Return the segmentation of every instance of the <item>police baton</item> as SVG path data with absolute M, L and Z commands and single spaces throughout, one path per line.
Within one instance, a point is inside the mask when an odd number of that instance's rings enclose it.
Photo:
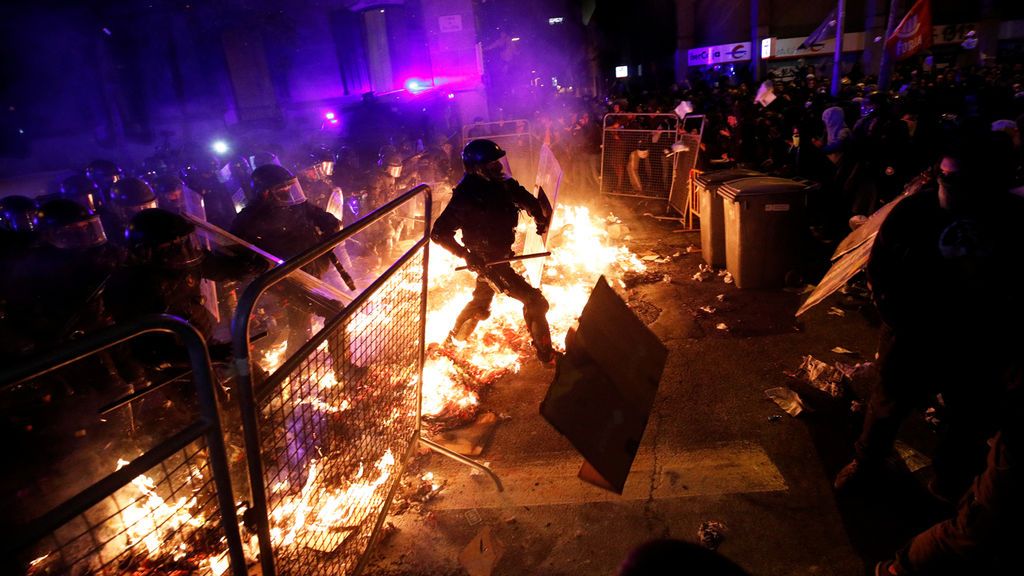
M 551 255 L 550 251 L 523 255 L 514 256 L 506 258 L 487 262 L 483 264 L 486 267 L 499 264 L 523 260 L 546 257 Z M 470 269 L 468 265 L 458 267 L 454 270 L 458 271 Z

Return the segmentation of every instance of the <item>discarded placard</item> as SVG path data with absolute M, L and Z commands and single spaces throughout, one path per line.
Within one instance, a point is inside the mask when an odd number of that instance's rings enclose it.
M 559 432 L 567 438 L 611 489 L 621 494 L 645 429 L 668 354 L 667 349 L 608 284 L 602 276 L 598 281 L 581 315 L 574 336 L 566 338 L 566 353 L 558 362 L 554 379 L 540 408 L 541 415 Z
M 816 388 L 826 393 L 833 398 L 841 398 L 845 392 L 845 376 L 842 370 L 809 355 L 803 357 L 803 361 L 796 376 L 806 381 Z
M 791 389 L 784 387 L 776 387 L 765 390 L 765 395 L 791 416 L 797 416 L 807 409 L 803 403 L 799 395 Z

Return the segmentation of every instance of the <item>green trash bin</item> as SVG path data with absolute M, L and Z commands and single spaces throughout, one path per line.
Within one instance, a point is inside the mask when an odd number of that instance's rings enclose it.
M 718 192 L 723 201 L 726 255 L 726 266 L 738 288 L 765 288 L 782 286 L 788 273 L 799 269 L 801 262 L 801 244 L 806 228 L 806 200 L 808 187 L 805 183 L 783 178 L 763 176 L 735 180 L 720 186 Z
M 763 174 L 752 170 L 740 168 L 734 168 L 719 171 L 702 173 L 695 178 L 695 182 L 699 199 L 700 232 L 702 256 L 705 262 L 709 265 L 716 268 L 723 268 L 726 264 L 726 255 L 723 204 L 722 199 L 717 193 L 720 186 L 730 181 L 742 178 L 758 176 Z

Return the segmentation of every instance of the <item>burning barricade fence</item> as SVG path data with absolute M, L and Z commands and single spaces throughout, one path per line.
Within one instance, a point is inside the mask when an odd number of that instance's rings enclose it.
M 402 205 L 420 199 L 419 206 L 431 206 L 428 187 L 417 187 L 351 227 L 255 280 L 240 299 L 233 323 L 235 378 L 226 394 L 221 389 L 219 414 L 211 378 L 209 405 L 200 405 L 202 418 L 133 459 L 110 453 L 110 475 L 33 520 L 11 555 L 11 574 L 159 574 L 177 571 L 194 574 L 244 573 L 258 564 L 263 574 L 358 574 L 386 514 L 412 450 L 421 444 L 493 476 L 489 469 L 426 440 L 421 433 L 421 416 L 437 430 L 466 422 L 474 417 L 483 387 L 505 374 L 518 370 L 531 345 L 522 328 L 520 304 L 506 298 L 496 299 L 491 315 L 466 343 L 444 344 L 445 336 L 472 289 L 472 275 L 454 270 L 461 262 L 442 250 L 429 250 L 429 207 L 395 263 L 352 296 L 295 281 L 302 267 L 342 243 L 375 236 L 373 226 L 385 226 Z M 613 278 L 645 269 L 638 257 L 610 240 L 606 228 L 618 221 L 594 217 L 586 207 L 558 206 L 549 243 L 552 253 L 544 269 L 544 291 L 551 304 L 549 316 L 554 342 L 561 342 L 585 305 L 595 278 L 603 274 Z M 268 298 L 301 304 L 316 330 L 263 324 L 260 316 Z M 270 333 L 269 342 L 253 340 L 263 327 Z M 201 363 L 191 366 L 193 375 L 210 370 Z

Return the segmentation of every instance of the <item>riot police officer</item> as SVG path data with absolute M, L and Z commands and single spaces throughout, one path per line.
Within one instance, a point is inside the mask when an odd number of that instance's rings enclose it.
M 37 241 L 38 208 L 34 200 L 25 196 L 11 195 L 0 199 L 0 262 L 5 262 L 9 258 L 17 258 L 33 245 Z
M 83 174 L 75 174 L 64 179 L 61 183 L 59 196 L 65 198 L 72 200 L 82 205 L 91 210 L 96 210 L 102 202 L 102 192 L 99 186 L 91 179 Z
M 109 200 L 101 213 L 107 238 L 119 244 L 124 243 L 124 232 L 129 222 L 134 215 L 144 210 L 157 207 L 157 198 L 151 187 L 140 178 L 128 177 L 119 180 L 112 185 L 109 191 Z
M 201 280 L 205 278 L 218 281 L 240 279 L 267 269 L 267 262 L 258 257 L 234 256 L 208 252 L 202 249 L 193 234 L 195 226 L 179 214 L 160 208 L 151 208 L 139 212 L 131 218 L 126 231 L 126 241 L 129 254 L 128 265 L 116 272 L 111 278 L 105 294 L 106 307 L 116 321 L 120 322 L 145 314 L 172 314 L 187 320 L 195 326 L 208 342 L 212 341 L 216 320 L 212 310 L 216 310 L 216 303 L 207 302 L 201 288 Z
M 279 258 L 289 259 L 320 242 L 326 237 L 338 231 L 341 225 L 337 218 L 308 202 L 301 185 L 293 174 L 285 168 L 274 164 L 267 164 L 254 169 L 252 186 L 255 201 L 241 210 L 230 229 L 237 236 L 252 243 Z M 293 293 L 282 297 L 288 302 L 289 354 L 308 340 L 310 333 L 309 311 L 300 295 Z M 304 267 L 305 271 L 317 277 L 323 276 L 332 264 L 347 283 L 352 280 L 331 252 Z
M 91 181 L 95 183 L 100 190 L 101 194 L 101 198 L 94 198 L 96 205 L 92 208 L 97 209 L 105 202 L 108 193 L 112 185 L 124 177 L 123 170 L 114 162 L 107 160 L 99 159 L 92 162 L 86 167 L 85 174 Z
M 219 178 L 219 171 L 222 166 L 216 158 L 209 157 L 195 159 L 181 170 L 181 178 L 189 190 L 202 197 L 205 210 L 204 220 L 224 229 L 231 225 L 236 213 L 230 190 Z
M 184 188 L 184 183 L 178 176 L 171 174 L 158 175 L 149 182 L 157 199 L 157 207 L 179 214 L 185 213 Z
M 547 364 L 555 358 L 546 316 L 549 304 L 539 289 L 532 286 L 507 263 L 488 266 L 489 262 L 511 257 L 520 210 L 525 210 L 535 219 L 538 234 L 544 234 L 549 223 L 539 201 L 516 181 L 505 176 L 501 160 L 506 152 L 491 140 L 473 140 L 464 147 L 462 158 L 466 173 L 454 190 L 452 199 L 435 223 L 431 236 L 433 241 L 466 261 L 477 277 L 472 299 L 459 314 L 450 337 L 461 340 L 468 338 L 479 321 L 488 317 L 495 292 L 502 292 L 524 303 L 524 318 L 539 360 Z M 462 230 L 463 245 L 455 241 L 456 230 Z

